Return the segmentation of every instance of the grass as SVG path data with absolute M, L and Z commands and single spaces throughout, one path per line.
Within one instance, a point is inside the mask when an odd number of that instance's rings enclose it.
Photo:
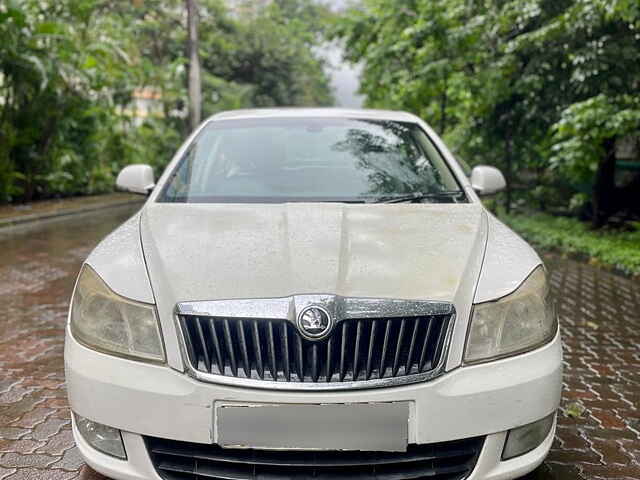
M 611 267 L 629 275 L 640 276 L 640 223 L 634 223 L 635 231 L 625 231 L 610 229 L 592 230 L 589 225 L 573 218 L 557 217 L 546 214 L 539 213 L 530 215 L 500 215 L 501 219 L 533 245 L 539 248 L 586 257 L 591 263 Z

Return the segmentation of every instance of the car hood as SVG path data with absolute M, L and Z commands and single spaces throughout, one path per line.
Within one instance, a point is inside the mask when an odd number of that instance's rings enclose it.
M 357 205 L 322 203 L 261 204 L 177 204 L 149 203 L 142 211 L 140 227 L 143 250 L 153 290 L 162 293 L 162 304 L 175 306 L 175 302 L 240 298 L 268 298 L 302 294 L 333 294 L 345 296 L 454 301 L 462 288 L 468 291 L 469 302 L 478 277 L 487 235 L 485 212 L 480 204 L 421 204 Z

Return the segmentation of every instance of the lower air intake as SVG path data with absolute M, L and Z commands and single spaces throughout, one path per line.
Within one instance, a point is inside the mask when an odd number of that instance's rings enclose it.
M 205 445 L 152 438 L 148 437 L 146 441 L 151 459 L 160 477 L 166 480 L 192 480 L 215 479 L 253 480 L 300 479 L 389 480 L 412 479 L 447 480 L 463 480 L 472 473 L 484 442 L 484 437 L 424 445 L 409 445 L 408 451 L 399 453 L 362 451 L 299 451 L 235 449 L 222 448 L 216 445 Z

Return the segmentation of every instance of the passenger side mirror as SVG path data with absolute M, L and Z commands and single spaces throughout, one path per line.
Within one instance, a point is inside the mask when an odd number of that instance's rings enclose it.
M 155 185 L 155 182 L 153 170 L 151 166 L 144 164 L 136 164 L 127 166 L 120 171 L 116 180 L 116 187 L 121 190 L 146 195 L 151 192 Z
M 483 165 L 480 165 L 473 168 L 470 179 L 473 189 L 480 195 L 491 195 L 503 190 L 506 186 L 506 181 L 501 171 L 495 167 Z

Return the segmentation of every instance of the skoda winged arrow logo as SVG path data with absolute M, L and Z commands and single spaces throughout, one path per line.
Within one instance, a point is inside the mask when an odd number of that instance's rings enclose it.
M 330 331 L 333 323 L 330 314 L 323 308 L 318 306 L 312 305 L 304 308 L 300 313 L 298 317 L 298 327 L 301 333 L 306 337 L 312 339 L 319 339 L 325 337 Z

